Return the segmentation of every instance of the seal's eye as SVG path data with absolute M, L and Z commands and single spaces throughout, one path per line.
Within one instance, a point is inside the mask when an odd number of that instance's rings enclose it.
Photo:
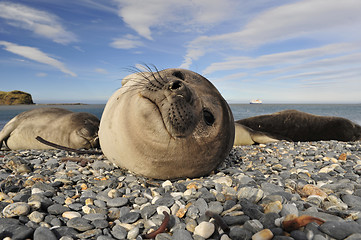
M 172 74 L 172 75 L 182 80 L 184 80 L 184 76 L 182 72 L 178 71 L 177 71 Z
M 212 126 L 215 121 L 215 119 L 212 113 L 205 109 L 203 111 L 203 117 L 205 122 L 208 126 Z

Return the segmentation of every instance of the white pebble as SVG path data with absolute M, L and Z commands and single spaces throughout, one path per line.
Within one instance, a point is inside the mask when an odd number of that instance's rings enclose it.
M 136 239 L 139 233 L 139 227 L 135 226 L 137 227 L 135 227 L 129 231 L 127 235 L 127 239 Z
M 209 222 L 202 222 L 195 228 L 194 233 L 194 235 L 197 235 L 202 237 L 206 239 L 210 237 L 214 232 L 215 228 L 214 224 Z
M 221 177 L 214 180 L 215 183 L 217 183 L 228 186 L 230 187 L 232 184 L 232 178 L 228 176 L 224 176 L 226 177 Z
M 164 188 L 168 186 L 171 187 L 172 185 L 171 181 L 167 180 L 162 183 L 162 187 Z
M 164 206 L 158 206 L 157 209 L 157 213 L 161 215 L 163 215 L 163 211 L 166 211 L 169 215 L 170 213 L 170 209 L 168 207 Z
M 33 188 L 31 191 L 32 195 L 42 193 L 44 193 L 44 191 L 38 188 Z
M 71 219 L 77 217 L 81 217 L 81 214 L 77 212 L 73 211 L 67 211 L 63 213 L 62 216 L 63 217 L 69 219 Z
M 26 215 L 28 214 L 31 208 L 30 205 L 24 202 L 17 202 L 8 205 L 3 209 L 3 213 L 4 217 L 9 218 L 17 216 Z
M 227 235 L 225 234 L 221 236 L 220 240 L 231 240 L 231 238 Z
M 271 230 L 267 229 L 264 229 L 256 233 L 252 236 L 252 240 L 271 240 L 273 237 L 273 232 L 272 234 Z

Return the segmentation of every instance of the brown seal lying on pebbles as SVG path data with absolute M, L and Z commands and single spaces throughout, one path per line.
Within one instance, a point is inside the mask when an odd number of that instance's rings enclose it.
M 114 163 L 135 173 L 158 179 L 170 179 L 184 177 L 197 177 L 210 173 L 227 156 L 233 145 L 234 139 L 234 122 L 232 113 L 228 105 L 218 91 L 206 78 L 192 71 L 181 69 L 168 69 L 160 71 L 137 73 L 132 74 L 122 80 L 122 87 L 111 96 L 106 105 L 100 122 L 99 135 L 101 149 L 107 158 Z
M 13 150 L 24 149 L 47 149 L 54 148 L 35 140 L 38 136 L 44 139 L 63 146 L 77 149 L 84 148 L 86 149 L 99 146 L 98 136 L 99 120 L 97 117 L 89 113 L 76 113 L 65 109 L 57 108 L 39 108 L 27 111 L 20 114 L 15 117 L 6 124 L 0 133 L 0 148 L 3 142 L 5 143 L 7 147 Z
M 273 142 L 278 140 L 299 141 L 317 141 L 324 140 L 353 141 L 361 140 L 361 126 L 358 125 L 347 119 L 339 117 L 319 116 L 295 110 L 285 110 L 273 114 L 257 116 L 236 121 L 235 145 L 244 145 L 256 143 L 264 143 Z

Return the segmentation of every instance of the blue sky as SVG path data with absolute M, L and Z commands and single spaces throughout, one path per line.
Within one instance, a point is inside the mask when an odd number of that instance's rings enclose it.
M 160 69 L 179 67 L 189 69 L 204 75 L 216 86 L 228 102 L 246 103 L 252 99 L 260 98 L 266 103 L 361 103 L 361 0 L 355 0 L 209 0 L 71 0 L 31 0 L 7 1 L 0 0 L 0 91 L 22 90 L 31 93 L 36 103 L 66 102 L 105 103 L 114 91 L 121 86 L 121 79 L 130 73 L 128 69 L 143 63 L 156 66 Z

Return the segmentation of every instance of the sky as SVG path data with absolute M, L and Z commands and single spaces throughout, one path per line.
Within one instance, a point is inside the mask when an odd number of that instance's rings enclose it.
M 211 81 L 229 103 L 247 103 L 252 99 L 260 99 L 265 103 L 361 103 L 361 0 L 181 0 L 51 0 L 0 0 L 0 91 L 20 90 L 31 93 L 35 103 L 104 103 L 121 85 L 121 79 L 131 73 L 130 69 L 144 65 L 155 66 L 159 69 L 174 68 L 184 68 L 197 72 Z

